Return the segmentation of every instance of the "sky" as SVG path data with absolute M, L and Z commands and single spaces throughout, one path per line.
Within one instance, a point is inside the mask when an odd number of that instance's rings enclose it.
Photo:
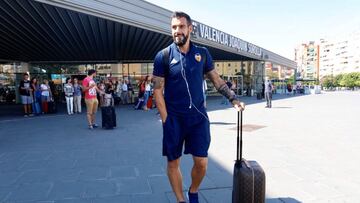
M 333 37 L 360 30 L 360 0 L 225 0 L 221 1 L 207 0 L 147 0 L 147 1 L 172 11 L 183 11 L 187 13 L 195 20 L 215 28 L 283 56 L 294 60 L 294 49 L 299 45 L 311 41 L 317 41 L 322 38 Z

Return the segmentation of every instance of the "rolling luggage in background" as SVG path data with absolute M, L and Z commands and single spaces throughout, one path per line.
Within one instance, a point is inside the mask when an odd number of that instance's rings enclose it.
M 119 105 L 121 101 L 121 98 L 116 94 L 113 95 L 114 101 L 114 105 Z
M 149 96 L 149 98 L 147 102 L 147 107 L 148 109 L 152 109 L 153 105 L 153 96 Z
M 48 102 L 42 102 L 42 112 L 44 113 L 48 113 Z
M 55 101 L 51 101 L 47 103 L 48 109 L 48 113 L 51 114 L 57 113 L 57 109 Z
M 232 203 L 265 203 L 265 174 L 263 170 L 259 164 L 255 161 L 248 161 L 242 158 L 242 111 L 238 112 L 237 127 L 237 158 L 234 166 L 233 183 L 232 199 Z M 241 119 L 239 118 L 241 113 Z M 241 121 L 239 125 L 239 120 Z
M 112 128 L 116 127 L 116 119 L 115 108 L 112 106 L 107 106 L 105 107 L 101 107 L 102 117 L 102 128 L 109 129 L 114 129 Z

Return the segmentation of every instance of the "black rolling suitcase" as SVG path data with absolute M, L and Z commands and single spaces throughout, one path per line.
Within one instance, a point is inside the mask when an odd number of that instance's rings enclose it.
M 57 113 L 57 109 L 55 101 L 52 101 L 48 102 L 48 112 L 49 114 L 53 114 Z
M 242 158 L 242 113 L 238 112 L 237 129 L 237 158 L 234 166 L 233 183 L 232 199 L 232 203 L 265 203 L 265 174 L 263 170 L 259 164 L 255 161 L 248 161 Z M 239 120 L 241 121 L 239 125 Z M 241 113 L 241 119 L 240 118 Z
M 116 127 L 116 119 L 115 108 L 112 106 L 106 106 L 108 107 L 103 107 L 101 108 L 102 116 L 102 128 L 109 129 L 114 129 L 112 128 Z

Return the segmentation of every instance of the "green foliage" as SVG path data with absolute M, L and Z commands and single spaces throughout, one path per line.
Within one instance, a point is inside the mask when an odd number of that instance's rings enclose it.
M 331 76 L 326 76 L 322 78 L 321 83 L 323 87 L 330 88 L 335 86 L 334 83 L 334 78 Z
M 340 87 L 343 85 L 340 84 L 344 76 L 344 74 L 338 74 L 340 75 L 336 75 L 334 79 L 334 86 L 336 87 Z
M 329 75 L 322 78 L 321 83 L 324 87 L 348 87 L 353 89 L 355 87 L 360 87 L 360 72 L 355 72 L 351 73 L 348 73 L 336 75 L 337 76 L 333 77 Z
M 287 84 L 292 84 L 290 85 L 295 84 L 295 75 L 293 75 L 288 79 Z
M 360 73 L 347 73 L 349 74 L 344 74 L 344 76 L 340 82 L 340 85 L 351 88 L 353 88 L 359 85 L 360 79 Z

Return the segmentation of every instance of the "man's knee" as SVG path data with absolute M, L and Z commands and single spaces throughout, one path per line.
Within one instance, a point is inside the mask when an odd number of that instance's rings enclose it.
M 177 160 L 168 161 L 168 162 L 167 166 L 169 170 L 175 170 L 179 169 L 180 163 L 180 159 L 175 159 Z
M 206 171 L 207 167 L 208 160 L 207 158 L 195 157 L 194 158 L 194 168 L 199 171 Z

